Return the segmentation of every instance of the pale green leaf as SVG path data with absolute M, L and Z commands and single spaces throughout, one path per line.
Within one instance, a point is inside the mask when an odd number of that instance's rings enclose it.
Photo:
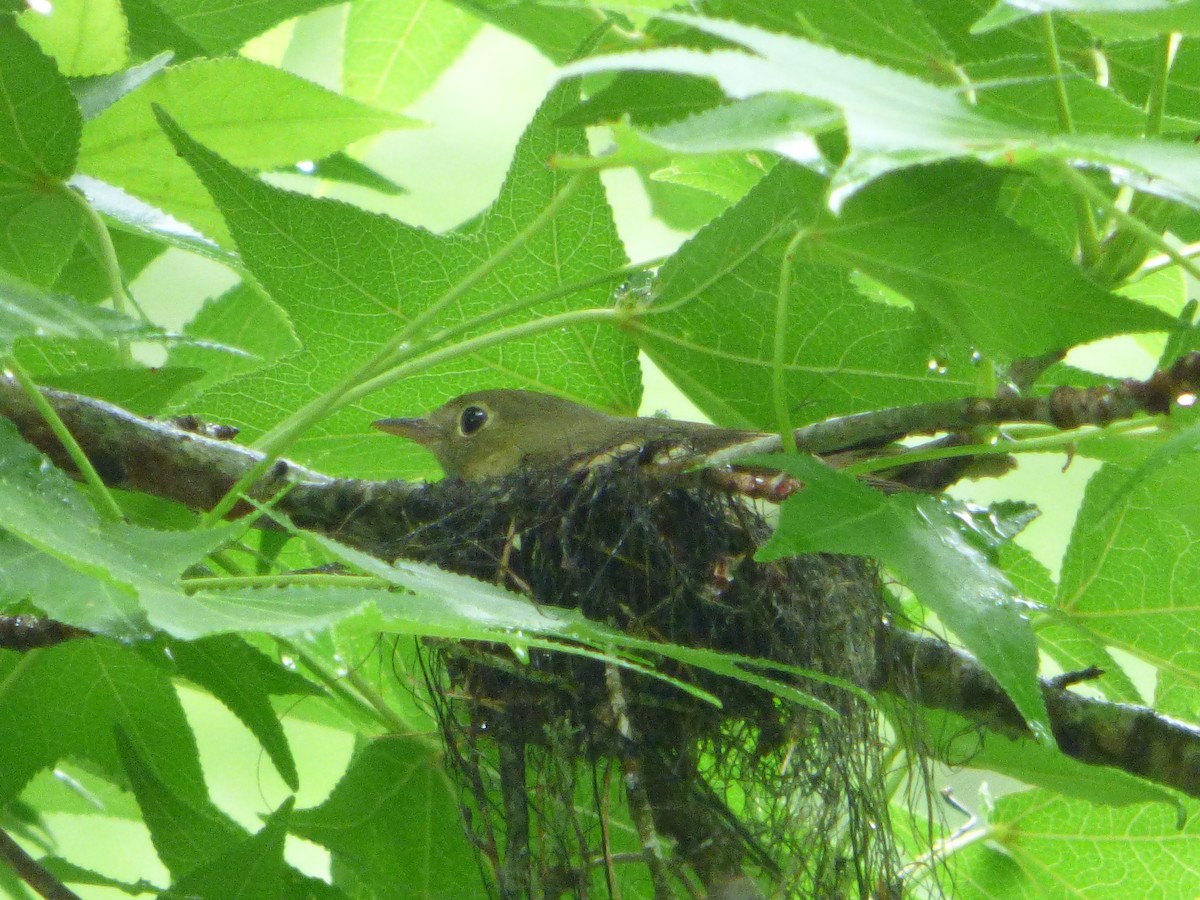
M 396 111 L 405 109 L 432 85 L 445 69 L 456 59 L 480 28 L 480 21 L 443 0 L 359 0 L 351 5 L 347 21 L 343 67 L 344 88 L 347 95 L 372 105 Z
M 84 127 L 80 156 L 81 171 L 125 189 L 158 208 L 185 221 L 217 239 L 225 236 L 224 225 L 206 192 L 157 127 L 150 105 L 160 104 L 203 141 L 216 147 L 236 165 L 257 169 L 271 169 L 305 160 L 318 160 L 363 137 L 412 124 L 409 120 L 333 93 L 284 71 L 237 57 L 193 62 L 170 68 L 111 106 Z
M 850 152 L 835 174 L 831 204 L 836 210 L 849 194 L 888 171 L 947 159 L 970 158 L 1005 167 L 1047 159 L 1106 166 L 1114 177 L 1134 182 L 1140 189 L 1200 205 L 1200 158 L 1187 146 L 1160 141 L 1134 141 L 1066 133 L 1049 134 L 999 121 L 971 106 L 963 92 L 951 90 L 797 37 L 772 33 L 733 22 L 673 14 L 667 17 L 743 46 L 749 53 L 726 50 L 704 53 L 677 47 L 591 58 L 563 67 L 565 76 L 615 70 L 664 71 L 715 78 L 730 97 L 744 99 L 762 94 L 791 92 L 824 101 L 842 110 Z M 808 159 L 809 147 L 802 140 L 800 162 Z
M 0 272 L 0 351 L 10 351 L 14 342 L 22 338 L 96 340 L 161 336 L 162 330 L 105 308 L 77 303 L 72 299 L 51 293 Z
M 1194 814 L 1181 829 L 1176 812 L 1162 805 L 1119 807 L 1097 806 L 1082 800 L 1065 799 L 1043 790 L 1031 790 L 999 798 L 989 816 L 989 840 L 976 842 L 956 855 L 956 896 L 1000 900 L 1051 900 L 1055 898 L 1088 898 L 1092 900 L 1125 900 L 1131 896 L 1189 900 L 1195 895 L 1194 884 L 1200 872 L 1200 843 Z
M 119 0 L 54 0 L 45 12 L 39 9 L 29 9 L 18 18 L 21 26 L 38 41 L 44 51 L 55 58 L 63 76 L 86 77 L 113 73 L 127 65 L 128 49 L 128 33 L 126 20 Z

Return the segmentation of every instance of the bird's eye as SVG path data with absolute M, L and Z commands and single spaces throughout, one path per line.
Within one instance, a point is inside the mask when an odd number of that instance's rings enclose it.
M 460 415 L 459 428 L 461 434 L 465 436 L 471 436 L 480 430 L 486 423 L 488 419 L 488 414 L 486 410 L 479 406 L 472 405 L 465 408 Z

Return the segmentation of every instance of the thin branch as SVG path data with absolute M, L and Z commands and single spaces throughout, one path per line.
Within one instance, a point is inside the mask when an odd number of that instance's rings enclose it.
M 32 857 L 4 831 L 0 829 L 0 859 L 4 860 L 20 879 L 47 900 L 80 900 L 79 896 L 68 888 Z

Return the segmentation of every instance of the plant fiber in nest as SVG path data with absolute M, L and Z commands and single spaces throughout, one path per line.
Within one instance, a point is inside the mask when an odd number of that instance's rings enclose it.
M 853 691 L 774 670 L 766 674 L 789 681 L 836 709 L 837 717 L 805 708 L 740 680 L 662 659 L 659 670 L 719 697 L 720 709 L 656 678 L 620 670 L 617 697 L 603 662 L 535 649 L 523 663 L 506 646 L 434 643 L 427 667 L 451 759 L 464 789 L 468 822 L 485 859 L 484 871 L 501 896 L 609 896 L 614 878 L 625 896 L 649 896 L 644 856 L 645 820 L 635 828 L 617 798 L 646 805 L 677 895 L 693 897 L 747 873 L 773 897 L 888 897 L 898 864 L 887 816 L 877 711 Z M 425 490 L 432 507 L 454 510 L 412 530 L 394 551 L 529 593 L 538 604 L 572 608 L 638 637 L 770 660 L 866 685 L 874 670 L 876 638 L 885 614 L 877 571 L 864 559 L 816 554 L 763 565 L 752 556 L 771 529 L 750 503 L 687 478 L 665 484 L 629 460 L 586 469 L 531 472 L 477 484 L 448 479 Z

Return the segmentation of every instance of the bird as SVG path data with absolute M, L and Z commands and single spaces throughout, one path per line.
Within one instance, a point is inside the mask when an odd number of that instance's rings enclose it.
M 700 456 L 763 437 L 765 433 L 655 417 L 616 416 L 556 396 L 528 390 L 494 389 L 471 392 L 450 400 L 424 417 L 384 418 L 371 423 L 376 429 L 412 440 L 432 452 L 446 476 L 470 481 L 506 476 L 523 469 L 544 469 L 570 462 L 589 464 L 594 460 L 651 450 L 656 462 L 666 458 Z

